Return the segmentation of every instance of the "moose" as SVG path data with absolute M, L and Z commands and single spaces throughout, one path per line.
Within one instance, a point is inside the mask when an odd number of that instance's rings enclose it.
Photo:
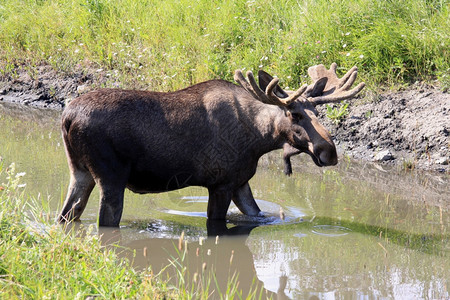
M 159 193 L 191 186 L 201 186 L 208 189 L 209 196 L 207 208 L 207 220 L 225 220 L 231 200 L 244 215 L 257 216 L 262 214 L 253 196 L 248 182 L 256 172 L 258 161 L 262 155 L 276 149 L 284 149 L 285 173 L 292 173 L 290 157 L 303 152 L 309 154 L 318 167 L 336 165 L 338 160 L 335 146 L 329 133 L 318 120 L 315 106 L 352 98 L 364 88 L 364 82 L 351 89 L 357 75 L 357 68 L 353 67 L 340 79 L 336 73 L 337 66 L 334 62 L 328 70 L 322 65 L 310 67 L 308 73 L 313 82 L 309 85 L 305 84 L 294 92 L 283 90 L 278 84 L 278 80 L 262 70 L 258 72 L 259 86 L 251 71 L 247 72 L 247 80 L 241 70 L 236 70 L 234 78 L 238 85 L 224 80 L 210 80 L 173 92 L 159 92 L 113 89 L 101 89 L 84 94 L 70 102 L 63 111 L 61 129 L 70 172 L 70 181 L 66 198 L 58 218 L 59 222 L 69 222 L 80 219 L 92 190 L 97 183 L 100 191 L 99 226 L 119 226 L 122 214 L 125 187 L 136 193 Z

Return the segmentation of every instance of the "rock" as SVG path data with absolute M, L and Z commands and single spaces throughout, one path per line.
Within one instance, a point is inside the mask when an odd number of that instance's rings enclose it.
M 432 158 L 436 164 L 443 165 L 448 165 L 449 163 L 449 158 L 445 156 L 439 155 L 439 153 L 437 153 L 433 155 Z
M 446 137 L 449 136 L 449 132 L 447 128 L 444 128 L 442 131 L 442 132 Z
M 84 94 L 85 93 L 89 91 L 89 89 L 88 85 L 80 85 L 77 87 L 77 91 L 78 95 Z
M 442 158 L 439 158 L 435 160 L 436 164 L 444 165 L 448 165 L 449 163 L 449 159 L 445 157 L 440 157 Z
M 384 150 L 375 155 L 374 160 L 377 161 L 381 162 L 391 160 L 395 159 L 394 158 L 393 154 L 389 151 L 391 150 Z

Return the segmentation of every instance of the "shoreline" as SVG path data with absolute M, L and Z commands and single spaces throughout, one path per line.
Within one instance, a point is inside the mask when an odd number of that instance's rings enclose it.
M 336 147 L 341 154 L 357 160 L 368 161 L 385 165 L 398 165 L 404 169 L 433 171 L 448 174 L 450 169 L 450 94 L 441 91 L 435 87 L 417 83 L 402 90 L 374 95 L 375 100 L 370 101 L 365 98 L 358 98 L 350 101 L 347 115 L 337 124 L 326 116 L 326 106 L 318 107 L 321 122 L 331 133 L 335 140 Z M 97 88 L 116 84 L 108 83 L 103 75 L 95 71 L 83 70 L 75 70 L 70 74 L 60 74 L 51 67 L 46 65 L 37 67 L 36 74 L 32 77 L 27 71 L 18 69 L 15 76 L 8 75 L 0 78 L 0 102 L 6 102 L 46 109 L 63 110 L 66 102 L 80 95 Z

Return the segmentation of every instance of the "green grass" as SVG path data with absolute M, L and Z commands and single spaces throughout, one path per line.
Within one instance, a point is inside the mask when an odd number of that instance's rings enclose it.
M 326 106 L 326 116 L 335 124 L 339 124 L 345 117 L 348 113 L 348 103 L 342 103 L 333 106 L 328 104 Z
M 449 45 L 450 5 L 448 0 L 411 0 L 389 1 L 370 0 L 332 1 L 321 0 L 249 1 L 170 0 L 166 1 L 146 0 L 142 1 L 122 0 L 3 0 L 0 6 L 0 57 L 3 73 L 12 73 L 17 66 L 25 64 L 32 66 L 44 63 L 53 65 L 56 69 L 69 72 L 77 66 L 93 70 L 102 69 L 108 78 L 106 85 L 111 86 L 144 88 L 163 91 L 178 89 L 207 79 L 220 78 L 231 80 L 235 69 L 264 69 L 279 76 L 283 85 L 295 87 L 308 80 L 306 76 L 307 67 L 318 63 L 329 64 L 336 61 L 343 70 L 357 64 L 361 78 L 372 88 L 406 84 L 419 80 L 439 80 L 443 87 L 450 85 Z
M 215 269 L 210 266 L 198 273 L 192 275 L 187 267 L 189 262 L 186 258 L 186 246 L 177 252 L 166 269 L 172 268 L 176 279 L 169 282 L 164 272 L 155 275 L 150 267 L 144 271 L 135 271 L 129 261 L 118 256 L 118 252 L 126 250 L 112 246 L 102 246 L 101 237 L 90 232 L 91 228 L 83 230 L 71 230 L 55 223 L 48 212 L 42 209 L 36 198 L 26 197 L 21 179 L 24 173 L 16 173 L 14 164 L 5 169 L 0 159 L 0 299 L 86 299 L 91 296 L 103 299 L 206 299 L 213 294 L 215 298 L 240 299 L 254 299 L 262 298 L 262 289 L 255 287 L 250 290 L 248 295 L 243 295 L 239 287 L 238 273 L 230 274 L 226 290 L 221 291 L 215 277 Z
M 114 252 L 103 250 L 98 239 L 95 235 L 88 235 L 82 238 L 73 233 L 65 234 L 61 226 L 44 221 L 42 215 L 37 213 L 37 204 L 31 199 L 26 199 L 19 184 L 21 174 L 15 174 L 14 164 L 6 170 L 6 183 L 1 183 L 0 200 L 0 237 L 0 298 L 5 299 L 21 298 L 28 299 L 60 298 L 75 299 L 83 299 L 88 296 L 100 296 L 107 299 L 132 298 L 137 295 L 143 280 L 138 274 L 132 270 L 126 261 L 119 261 Z M 0 176 L 4 173 L 0 166 Z

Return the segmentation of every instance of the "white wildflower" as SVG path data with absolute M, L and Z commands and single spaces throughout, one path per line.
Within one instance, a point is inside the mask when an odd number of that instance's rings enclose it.
M 14 176 L 17 178 L 18 178 L 22 177 L 26 175 L 26 172 L 22 172 L 18 173 Z

